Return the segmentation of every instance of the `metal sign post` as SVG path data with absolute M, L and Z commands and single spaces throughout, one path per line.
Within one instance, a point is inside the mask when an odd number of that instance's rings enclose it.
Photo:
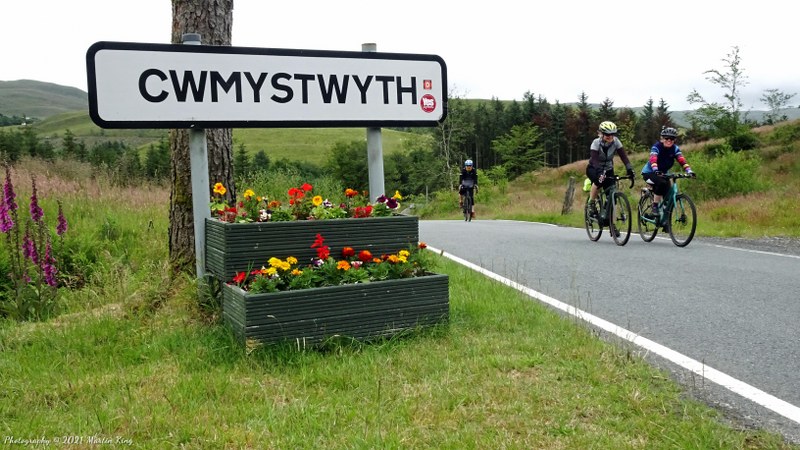
M 205 219 L 211 217 L 209 205 L 210 193 L 208 169 L 208 155 L 206 134 L 205 129 L 191 128 L 189 132 L 189 144 L 193 210 L 194 234 L 197 278 L 202 280 L 205 276 Z M 201 45 L 201 35 L 190 33 L 182 35 L 183 45 Z
M 385 194 L 384 171 L 382 148 L 382 136 L 381 128 L 377 127 L 368 127 L 366 131 L 368 163 L 369 197 L 374 201 L 381 195 Z M 362 52 L 377 52 L 377 45 L 374 43 L 364 43 L 362 46 Z

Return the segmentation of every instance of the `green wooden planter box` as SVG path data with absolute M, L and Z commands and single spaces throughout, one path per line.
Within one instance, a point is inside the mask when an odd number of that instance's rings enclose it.
M 261 343 L 274 343 L 287 340 L 305 345 L 318 343 L 332 337 L 340 336 L 364 341 L 382 337 L 389 337 L 404 331 L 449 321 L 449 304 L 448 275 L 432 274 L 427 276 L 411 278 L 262 294 L 250 294 L 235 286 L 223 285 L 223 316 L 241 342 L 254 341 Z
M 351 247 L 357 251 L 366 250 L 377 256 L 387 253 L 393 253 L 417 244 L 419 239 L 419 224 L 417 216 L 399 216 L 279 222 L 251 223 L 227 223 L 212 219 L 206 219 L 206 271 L 224 281 L 230 281 L 235 273 L 261 267 L 271 257 L 285 258 L 292 255 L 303 263 L 316 256 L 316 250 L 311 248 L 317 234 L 322 234 L 333 255 L 337 255 L 345 245 Z

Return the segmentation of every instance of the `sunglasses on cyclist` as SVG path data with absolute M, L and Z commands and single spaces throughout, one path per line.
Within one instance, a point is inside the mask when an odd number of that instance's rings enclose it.
M 674 141 L 673 142 L 677 139 L 673 137 L 663 137 L 664 140 Z
M 603 133 L 602 133 L 604 137 L 607 137 L 614 136 L 613 134 Z

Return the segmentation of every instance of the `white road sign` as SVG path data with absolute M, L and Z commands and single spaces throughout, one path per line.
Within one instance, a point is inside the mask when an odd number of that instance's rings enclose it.
M 104 128 L 167 128 L 338 127 L 431 126 L 444 120 L 447 108 L 446 64 L 438 55 L 428 55 L 370 52 L 355 52 L 113 42 L 97 42 L 86 51 L 90 116 L 97 125 Z

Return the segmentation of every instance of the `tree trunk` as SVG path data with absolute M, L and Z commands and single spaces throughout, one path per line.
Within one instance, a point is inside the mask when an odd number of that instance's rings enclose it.
M 194 230 L 188 131 L 184 129 L 170 131 L 171 169 L 169 249 L 170 265 L 174 271 L 194 272 L 195 267 Z M 184 33 L 197 33 L 201 35 L 201 44 L 231 46 L 233 0 L 172 0 L 173 17 L 171 43 L 181 44 Z M 226 195 L 229 200 L 237 198 L 233 182 L 232 129 L 213 129 L 206 130 L 210 187 L 217 182 L 221 182 L 228 190 Z

